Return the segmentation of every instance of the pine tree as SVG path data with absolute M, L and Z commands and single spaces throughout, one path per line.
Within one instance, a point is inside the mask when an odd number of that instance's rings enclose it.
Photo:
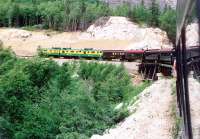
M 151 10 L 151 17 L 149 22 L 151 23 L 148 23 L 152 26 L 159 26 L 159 19 L 160 11 L 159 6 L 156 1 L 157 0 L 152 0 L 151 3 L 150 12 Z

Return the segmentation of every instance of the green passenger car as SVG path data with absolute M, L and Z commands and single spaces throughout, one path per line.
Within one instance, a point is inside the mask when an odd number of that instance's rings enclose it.
M 49 57 L 58 57 L 75 58 L 89 58 L 100 59 L 102 57 L 103 53 L 101 50 L 89 49 L 79 49 L 63 48 L 48 48 L 46 49 L 41 49 L 40 54 L 41 55 Z

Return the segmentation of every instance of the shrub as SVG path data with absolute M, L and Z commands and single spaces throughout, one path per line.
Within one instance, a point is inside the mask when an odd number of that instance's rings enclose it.
M 131 80 L 128 74 L 122 65 L 118 66 L 104 64 L 83 62 L 69 63 L 65 63 L 61 66 L 50 60 L 46 60 L 38 58 L 28 59 L 18 59 L 11 53 L 9 49 L 1 49 L 0 52 L 1 61 L 0 66 L 0 71 L 4 71 L 0 75 L 0 105 L 5 107 L 0 107 L 0 137 L 19 139 L 35 138 L 40 139 L 63 139 L 67 138 L 76 139 L 84 139 L 88 138 L 93 134 L 101 134 L 108 128 L 109 128 L 125 118 L 128 114 L 127 108 L 123 107 L 117 110 L 114 109 L 117 104 L 123 102 L 127 102 L 127 97 L 139 93 L 137 89 L 131 85 Z

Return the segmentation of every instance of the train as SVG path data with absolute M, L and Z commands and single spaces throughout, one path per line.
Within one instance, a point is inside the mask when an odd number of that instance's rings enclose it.
M 74 48 L 58 48 L 52 47 L 54 48 L 39 48 L 38 51 L 39 55 L 45 57 L 65 58 L 82 59 L 80 58 L 87 59 L 106 60 L 111 60 L 128 61 L 132 61 L 139 60 L 146 61 L 149 63 L 155 63 L 156 61 L 163 64 L 168 65 L 173 65 L 173 62 L 176 56 L 175 49 L 167 48 L 163 49 L 159 49 L 139 50 L 99 50 L 91 48 L 78 49 Z M 187 54 L 186 59 L 189 61 L 194 58 L 199 57 L 199 51 L 200 47 L 198 46 L 194 46 L 187 48 Z
M 47 57 L 63 58 L 84 59 L 109 60 L 108 61 L 116 60 L 121 61 L 127 61 L 129 62 L 136 61 L 140 62 L 138 70 L 138 72 L 145 76 L 144 77 L 144 78 L 153 79 L 155 79 L 157 73 L 161 72 L 163 75 L 167 76 L 171 76 L 174 67 L 176 56 L 177 55 L 175 49 L 165 48 L 167 49 L 161 49 L 139 50 L 99 50 L 91 48 L 78 49 L 72 48 L 52 48 L 40 49 L 39 47 L 38 51 L 40 56 Z M 188 48 L 187 47 L 187 52 L 186 59 L 189 66 L 188 70 L 191 71 L 200 71 L 197 69 L 200 69 L 200 63 L 197 61 L 200 59 L 199 50 L 200 52 L 200 47 L 198 46 L 193 46 Z M 200 75 L 200 73 L 198 72 L 197 75 Z

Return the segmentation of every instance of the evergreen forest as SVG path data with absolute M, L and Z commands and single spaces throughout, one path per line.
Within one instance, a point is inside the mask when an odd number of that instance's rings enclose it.
M 113 7 L 99 0 L 0 0 L 0 27 L 25 27 L 43 29 L 52 29 L 62 31 L 71 31 L 84 30 L 96 20 L 101 17 L 112 16 L 122 16 L 129 17 L 133 21 L 142 25 L 157 27 L 161 28 L 167 32 L 170 39 L 174 42 L 175 35 L 176 15 L 174 10 L 167 6 L 161 10 L 155 0 L 152 0 L 151 4 L 147 8 L 144 4 L 143 1 L 138 5 L 133 6 L 128 3 L 124 3 L 124 4 L 117 7 Z

